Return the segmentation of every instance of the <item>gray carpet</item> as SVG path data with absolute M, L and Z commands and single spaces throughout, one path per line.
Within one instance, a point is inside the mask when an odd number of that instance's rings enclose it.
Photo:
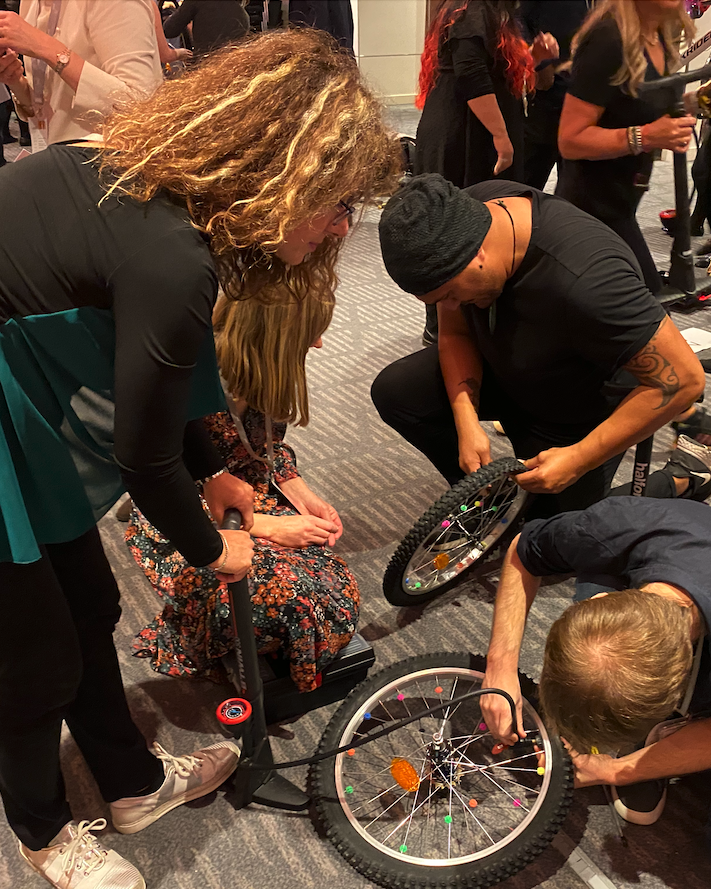
M 350 239 L 343 256 L 336 319 L 324 339 L 324 348 L 309 357 L 314 419 L 308 428 L 290 433 L 304 477 L 340 511 L 346 530 L 338 548 L 357 574 L 363 595 L 361 633 L 373 643 L 380 667 L 413 654 L 442 650 L 486 651 L 497 573 L 477 583 L 467 583 L 423 609 L 395 609 L 385 602 L 379 585 L 388 558 L 413 521 L 446 487 L 429 463 L 380 423 L 367 395 L 372 378 L 389 362 L 418 348 L 424 313 L 420 303 L 396 289 L 384 273 L 377 246 L 377 212 L 370 212 Z M 327 842 L 316 833 L 308 814 L 291 815 L 255 807 L 235 812 L 221 792 L 173 812 L 137 836 L 123 837 L 108 828 L 103 835 L 109 844 L 140 867 L 150 889 L 247 889 L 253 887 L 362 889 L 370 884 L 342 862 Z M 704 853 L 703 828 L 711 795 L 708 774 L 683 779 L 671 788 L 663 819 L 650 828 L 628 827 L 629 848 L 624 849 L 617 838 L 601 789 L 578 791 L 564 829 L 564 842 L 546 851 L 534 864 L 504 884 L 509 889 L 580 889 L 584 884 L 557 848 L 578 847 L 621 889 L 701 889 L 711 884 L 711 867 Z M 218 739 L 213 708 L 230 691 L 209 684 L 158 677 L 129 654 L 130 639 L 158 610 L 151 588 L 135 567 L 122 541 L 122 527 L 109 515 L 101 525 L 105 543 L 122 588 L 124 613 L 116 637 L 131 707 L 146 736 L 179 753 Z M 535 601 L 525 641 L 521 666 L 536 678 L 548 626 L 569 602 L 571 583 L 549 583 Z M 107 811 L 70 737 L 63 741 L 64 768 L 76 818 L 106 817 Z M 276 758 L 294 759 L 312 752 L 333 708 L 327 708 L 272 730 Z M 670 241 L 658 235 L 657 211 L 673 204 L 670 187 L 671 164 L 660 164 L 641 216 L 647 234 L 662 259 Z M 0 814 L 0 888 L 5 889 L 40 889 L 46 882 L 29 872 L 16 855 L 13 838 Z M 400 130 L 413 132 L 417 115 L 409 109 L 394 109 L 392 118 Z M 681 327 L 711 325 L 704 311 L 676 319 Z M 664 463 L 671 438 L 666 431 L 656 437 L 655 460 Z M 509 453 L 506 441 L 491 434 L 497 457 Z M 304 769 L 290 776 L 304 787 Z

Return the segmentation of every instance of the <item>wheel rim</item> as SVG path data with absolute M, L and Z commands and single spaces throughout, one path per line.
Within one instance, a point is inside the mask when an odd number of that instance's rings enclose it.
M 418 547 L 410 559 L 404 572 L 401 585 L 404 592 L 414 596 L 419 596 L 448 582 L 467 569 L 495 544 L 518 513 L 527 495 L 508 474 L 489 485 L 483 487 L 463 500 L 459 507 L 441 519 L 438 524 Z
M 523 706 L 524 729 L 535 738 L 536 751 L 530 743 L 524 753 L 492 753 L 495 741 L 483 726 L 478 698 L 473 698 L 431 717 L 421 719 L 363 747 L 354 748 L 336 758 L 334 768 L 339 801 L 352 827 L 374 847 L 399 862 L 433 867 L 460 865 L 487 857 L 513 841 L 536 816 L 550 785 L 551 743 L 542 721 L 525 699 Z M 455 667 L 441 667 L 414 672 L 379 689 L 353 714 L 337 745 L 342 747 L 392 722 L 481 687 L 482 673 Z M 442 735 L 439 752 L 434 738 L 438 728 Z M 417 787 L 408 783 L 416 775 Z

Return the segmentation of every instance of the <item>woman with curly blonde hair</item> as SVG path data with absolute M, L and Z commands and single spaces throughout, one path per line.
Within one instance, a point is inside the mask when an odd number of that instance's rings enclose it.
M 633 250 L 642 269 L 647 287 L 656 294 L 661 288 L 661 282 L 653 260 L 635 218 L 636 209 L 649 184 L 655 148 L 683 152 L 688 147 L 695 119 L 691 117 L 672 118 L 660 115 L 653 105 L 639 95 L 639 85 L 673 72 L 680 66 L 679 45 L 682 35 L 687 41 L 694 35 L 694 27 L 685 11 L 684 0 L 603 0 L 596 5 L 573 40 L 571 78 L 560 121 L 558 143 L 563 158 L 556 193 L 610 226 Z
M 178 81 L 167 81 L 150 100 L 118 110 L 107 122 L 103 144 L 58 145 L 0 172 L 0 626 L 13 629 L 0 640 L 0 793 L 26 862 L 55 886 L 67 886 L 67 873 L 76 865 L 90 886 L 100 877 L 103 889 L 139 889 L 146 884 L 134 866 L 102 848 L 90 830 L 106 823 L 73 822 L 59 775 L 59 730 L 65 720 L 93 773 L 119 832 L 137 832 L 180 803 L 214 790 L 237 765 L 235 751 L 223 741 L 178 761 L 157 745 L 153 756 L 128 712 L 111 633 L 120 614 L 118 590 L 94 526 L 126 488 L 138 507 L 192 566 L 211 566 L 223 580 L 245 576 L 251 563 L 252 488 L 230 474 L 200 419 L 225 407 L 215 359 L 211 316 L 220 283 L 228 299 L 297 300 L 333 289 L 338 242 L 347 233 L 353 204 L 388 191 L 398 175 L 398 148 L 381 122 L 379 104 L 363 84 L 353 60 L 322 34 L 304 32 L 270 34 L 217 53 Z M 193 480 L 202 479 L 205 498 L 218 521 L 226 507 L 238 506 L 245 517 L 244 531 L 217 532 L 203 508 Z

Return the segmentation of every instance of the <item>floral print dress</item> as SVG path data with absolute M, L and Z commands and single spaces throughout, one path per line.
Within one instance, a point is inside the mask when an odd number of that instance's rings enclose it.
M 248 576 L 257 646 L 260 655 L 281 652 L 288 660 L 292 679 L 301 692 L 313 690 L 320 684 L 319 674 L 352 637 L 358 620 L 360 597 L 357 583 L 344 561 L 325 546 L 312 545 L 302 548 L 285 547 L 266 539 L 256 537 L 253 563 Z M 126 534 L 126 543 L 164 604 L 163 611 L 135 637 L 133 655 L 148 659 L 153 670 L 167 675 L 225 679 L 219 661 L 233 646 L 227 588 L 210 568 L 193 568 L 135 507 Z M 250 484 L 255 490 L 255 513 L 283 516 L 299 514 L 271 482 L 267 464 L 250 456 L 229 413 L 218 413 L 204 420 L 230 472 Z M 274 424 L 274 483 L 298 477 L 295 454 L 283 441 L 286 424 Z M 249 408 L 242 419 L 248 441 L 257 455 L 266 453 L 265 417 Z

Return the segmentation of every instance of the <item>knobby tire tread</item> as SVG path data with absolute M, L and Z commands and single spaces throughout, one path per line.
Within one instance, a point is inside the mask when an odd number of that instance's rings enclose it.
M 514 457 L 504 457 L 496 460 L 464 478 L 441 497 L 422 515 L 404 538 L 394 553 L 384 573 L 382 586 L 385 597 L 389 603 L 398 607 L 419 605 L 431 600 L 454 586 L 466 575 L 470 575 L 485 564 L 518 529 L 518 523 L 513 521 L 492 550 L 484 554 L 469 568 L 445 583 L 420 595 L 407 594 L 402 588 L 402 578 L 410 560 L 418 548 L 440 522 L 464 500 L 483 487 L 493 484 L 504 475 L 521 470 L 522 463 Z M 519 514 L 526 511 L 525 502 Z
M 572 762 L 556 735 L 550 735 L 557 775 L 551 775 L 551 784 L 545 800 L 555 793 L 558 797 L 552 803 L 553 810 L 543 819 L 540 812 L 523 834 L 494 854 L 499 860 L 492 864 L 485 858 L 480 861 L 457 866 L 463 872 L 452 875 L 426 874 L 424 866 L 410 865 L 411 873 L 404 873 L 405 867 L 394 859 L 387 868 L 374 865 L 373 855 L 384 855 L 370 845 L 349 826 L 344 833 L 340 824 L 331 822 L 331 809 L 336 806 L 336 814 L 344 812 L 337 801 L 337 790 L 333 776 L 334 759 L 317 763 L 310 769 L 308 781 L 318 820 L 325 829 L 326 836 L 344 860 L 370 881 L 388 889 L 488 889 L 522 870 L 548 847 L 566 818 L 573 794 L 573 771 Z M 321 739 L 318 752 L 335 748 L 340 742 L 342 733 L 354 711 L 367 698 L 392 680 L 420 670 L 437 667 L 461 667 L 485 673 L 486 657 L 462 653 L 441 653 L 413 656 L 397 663 L 368 678 L 351 692 L 332 717 Z M 519 671 L 522 696 L 535 708 L 537 703 L 537 687 L 530 677 Z

